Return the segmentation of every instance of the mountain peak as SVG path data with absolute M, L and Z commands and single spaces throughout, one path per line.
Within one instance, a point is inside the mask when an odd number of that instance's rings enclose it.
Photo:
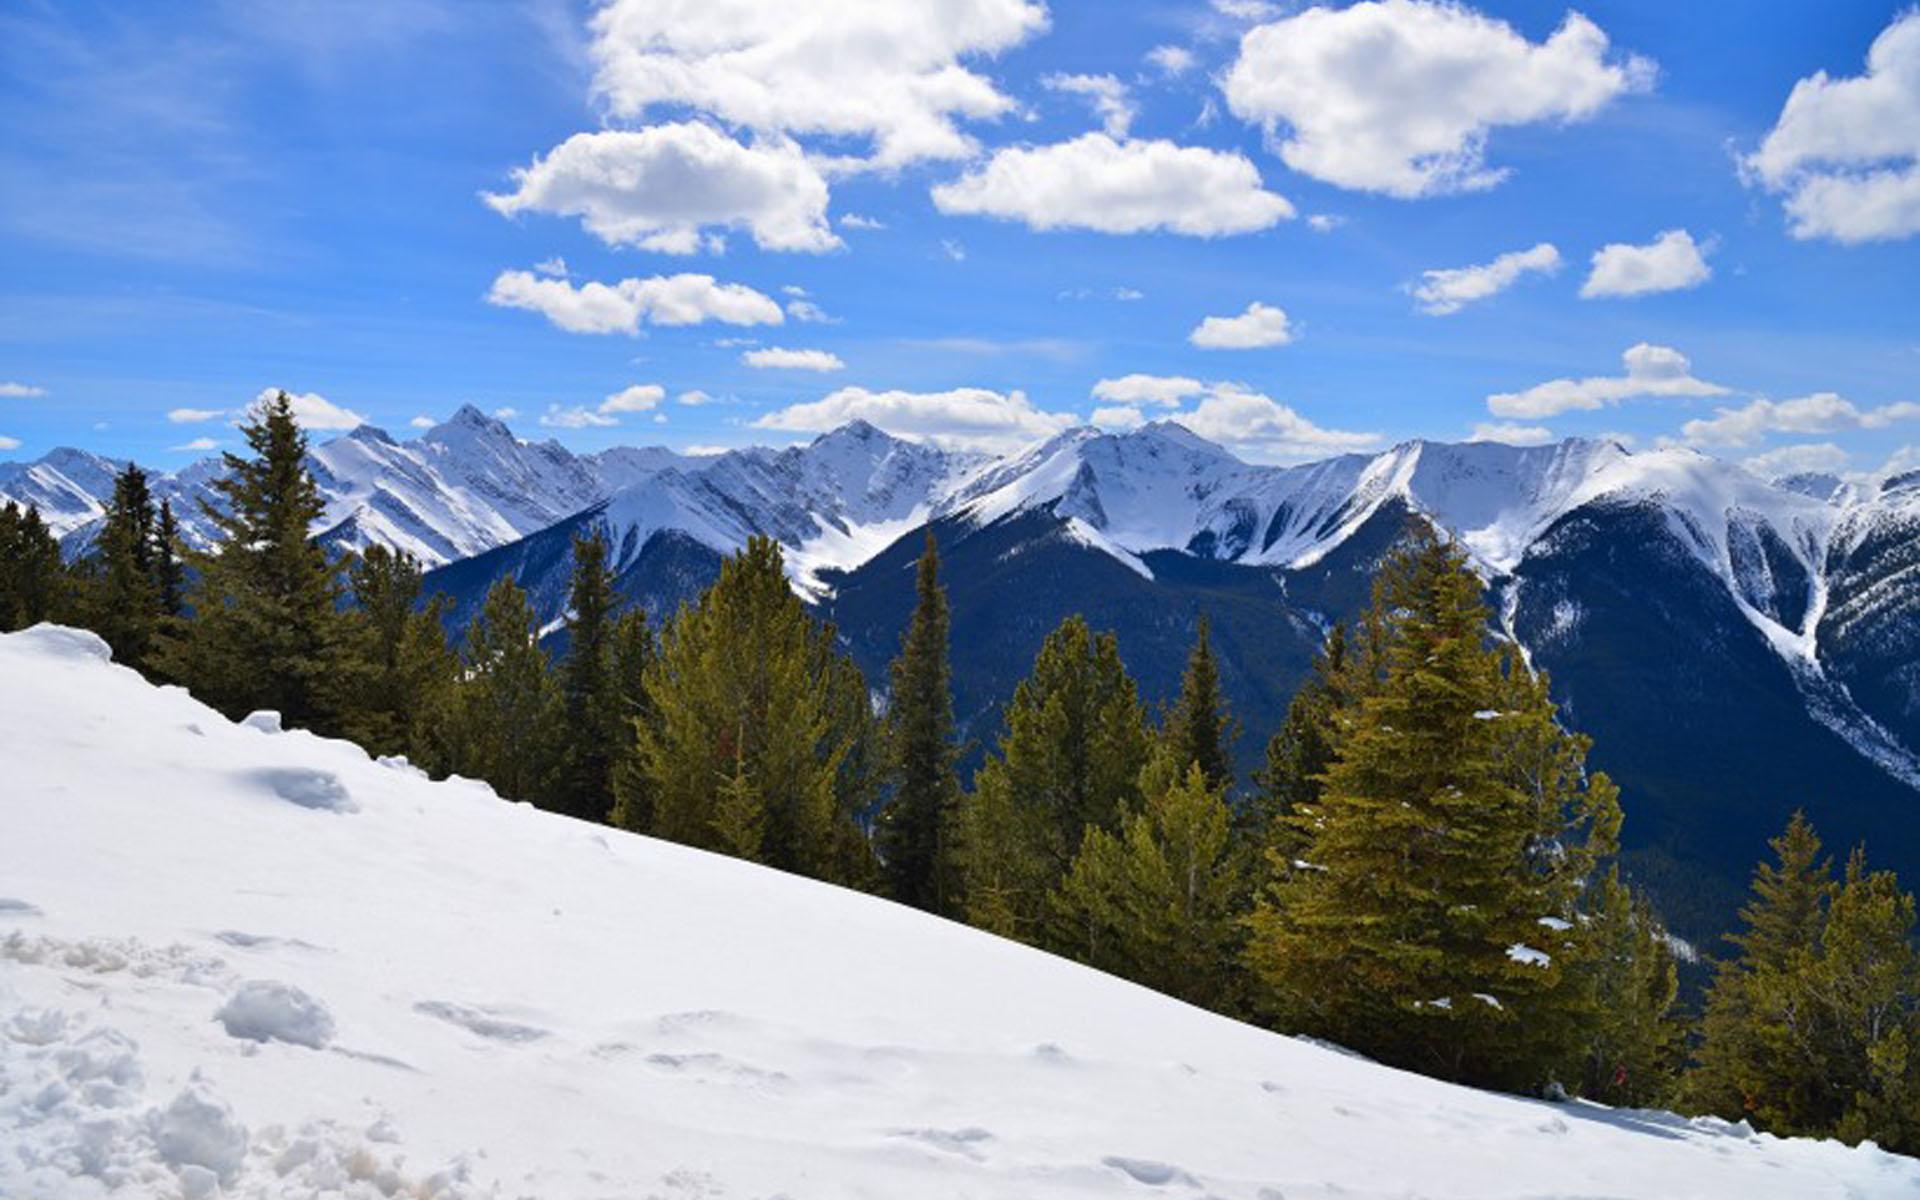
M 484 412 L 471 403 L 461 405 L 446 421 L 427 430 L 421 437 L 421 441 L 439 443 L 500 439 L 513 440 L 512 431 L 504 422 Z

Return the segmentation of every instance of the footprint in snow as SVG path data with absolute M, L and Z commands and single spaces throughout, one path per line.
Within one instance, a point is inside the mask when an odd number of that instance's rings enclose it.
M 7 897 L 0 897 L 0 917 L 27 917 L 44 915 L 38 906 L 24 900 Z
M 266 789 L 281 799 L 302 808 L 340 813 L 350 813 L 358 811 L 347 788 L 336 775 L 327 771 L 302 768 L 267 768 L 246 773 L 244 777 L 248 782 Z
M 1199 1183 L 1192 1175 L 1177 1166 L 1154 1160 L 1132 1158 L 1120 1156 L 1108 1156 L 1102 1159 L 1103 1165 L 1121 1172 L 1137 1182 L 1151 1186 L 1160 1187 L 1175 1184 L 1191 1187 L 1198 1187 Z
M 499 1018 L 483 1010 L 445 1001 L 430 1000 L 418 1002 L 412 1006 L 415 1012 L 450 1023 L 481 1037 L 496 1041 L 519 1044 L 533 1042 L 549 1036 L 548 1030 Z
M 953 1130 L 930 1128 L 907 1128 L 888 1130 L 887 1136 L 920 1142 L 934 1149 L 962 1156 L 974 1161 L 982 1161 L 984 1156 L 981 1150 L 983 1144 L 992 1140 L 994 1135 L 989 1131 L 977 1126 Z

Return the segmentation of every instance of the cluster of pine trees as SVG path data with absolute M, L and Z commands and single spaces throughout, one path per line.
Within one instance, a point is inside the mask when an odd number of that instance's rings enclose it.
M 136 467 L 123 474 L 92 554 L 70 569 L 35 513 L 0 508 L 0 628 L 54 617 L 91 625 L 130 663 L 236 716 L 258 708 L 441 773 L 481 778 L 514 799 L 866 890 L 1056 952 L 1227 1015 L 1334 1041 L 1389 1063 L 1484 1087 L 1574 1093 L 1617 1104 L 1682 1104 L 1784 1133 L 1832 1135 L 1920 1153 L 1920 965 L 1913 898 L 1856 852 L 1838 880 L 1801 819 L 1774 843 L 1780 862 L 1760 867 L 1735 957 L 1719 964 L 1698 1023 L 1682 1014 L 1672 942 L 1652 906 L 1613 865 L 1622 816 L 1616 787 L 1586 765 L 1589 740 L 1562 727 L 1542 676 L 1490 632 L 1481 586 L 1456 547 L 1418 538 L 1383 565 L 1368 610 L 1330 635 L 1247 789 L 1234 777 L 1232 720 L 1204 620 L 1175 701 L 1150 713 L 1113 637 L 1070 617 L 1048 636 L 1006 708 L 1002 731 L 965 787 L 952 700 L 947 604 L 930 535 L 883 713 L 831 627 L 813 619 L 788 585 L 778 544 L 758 538 L 726 563 L 712 588 L 656 627 L 618 598 L 602 541 L 578 537 L 562 650 L 549 656 L 527 597 L 510 578 L 496 583 L 460 645 L 450 645 L 417 561 L 379 547 L 337 560 L 307 538 L 321 501 L 303 465 L 305 442 L 282 396 L 245 426 L 252 457 L 228 456 L 215 547 L 188 554 Z

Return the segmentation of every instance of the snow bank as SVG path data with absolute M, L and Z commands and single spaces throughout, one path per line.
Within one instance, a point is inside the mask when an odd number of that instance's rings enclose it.
M 0 880 L 11 903 L 0 909 L 0 1196 L 40 1200 L 104 1197 L 658 1197 L 707 1198 L 1214 1196 L 1222 1200 L 1365 1198 L 1730 1197 L 1771 1200 L 1920 1196 L 1920 1164 L 1870 1149 L 1759 1136 L 1742 1125 L 1475 1093 L 1234 1023 L 975 931 L 802 879 L 505 804 L 472 782 L 432 783 L 298 730 L 266 738 L 83 650 L 84 636 L 48 627 L 0 638 Z M 349 819 L 287 800 L 275 771 L 332 779 L 358 809 Z

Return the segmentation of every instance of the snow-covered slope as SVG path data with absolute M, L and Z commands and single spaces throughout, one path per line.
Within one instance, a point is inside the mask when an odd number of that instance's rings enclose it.
M 1920 1195 L 1920 1163 L 1873 1150 L 1755 1135 L 1743 1126 L 1493 1095 L 1441 1084 L 1231 1022 L 1054 958 L 877 900 L 748 865 L 502 803 L 477 783 L 429 783 L 408 768 L 260 720 L 237 724 L 111 664 L 92 635 L 45 626 L 0 638 L 0 1043 L 0 1195 L 28 1200 L 98 1197 L 1064 1197 L 1176 1195 L 1241 1200 L 1343 1197 L 1868 1199 Z

